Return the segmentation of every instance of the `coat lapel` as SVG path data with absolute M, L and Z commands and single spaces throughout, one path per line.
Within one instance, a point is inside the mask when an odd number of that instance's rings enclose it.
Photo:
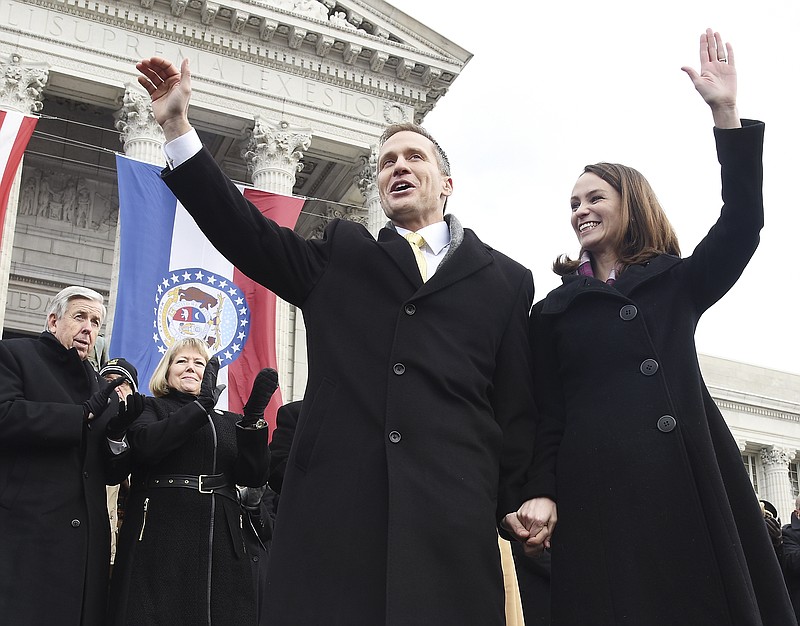
M 487 248 L 472 231 L 465 230 L 463 240 L 450 257 L 443 261 L 435 273 L 428 282 L 424 284 L 420 290 L 420 294 L 428 294 L 445 288 L 467 277 L 493 262 L 493 258 Z
M 613 297 L 620 297 L 619 292 L 613 287 L 600 280 L 591 277 L 576 275 L 562 276 L 562 285 L 551 291 L 542 303 L 542 314 L 558 314 L 567 309 L 576 298 L 589 294 L 602 294 Z
M 384 228 L 379 231 L 378 240 L 379 246 L 394 262 L 403 274 L 419 291 L 421 295 L 433 293 L 467 277 L 492 262 L 493 258 L 487 248 L 472 231 L 463 230 L 463 238 L 452 253 L 448 253 L 445 258 L 429 281 L 423 283 L 411 249 L 407 241 L 394 230 L 390 228 Z
M 387 228 L 384 228 L 379 231 L 378 242 L 379 246 L 392 260 L 398 267 L 403 275 L 417 288 L 424 285 L 410 246 L 406 240 L 395 231 Z
M 659 276 L 673 267 L 682 260 L 678 257 L 673 255 L 662 254 L 645 263 L 628 267 L 622 274 L 614 285 L 615 289 L 624 295 L 629 296 L 635 289 Z
M 551 292 L 543 303 L 542 314 L 555 314 L 563 312 L 572 302 L 576 298 L 585 294 L 603 294 L 607 296 L 628 300 L 636 289 L 664 273 L 681 261 L 680 257 L 662 254 L 645 263 L 628 267 L 620 276 L 612 286 L 595 278 L 577 275 L 562 276 L 562 285 Z

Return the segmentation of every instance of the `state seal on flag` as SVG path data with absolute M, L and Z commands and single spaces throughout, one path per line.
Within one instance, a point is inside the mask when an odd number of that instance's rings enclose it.
M 153 339 L 161 355 L 177 340 L 187 337 L 197 338 L 206 343 L 211 354 L 219 357 L 222 366 L 230 364 L 240 355 L 249 335 L 250 312 L 244 295 L 240 288 L 227 278 L 201 268 L 186 268 L 172 271 L 161 279 L 156 288 L 153 328 Z

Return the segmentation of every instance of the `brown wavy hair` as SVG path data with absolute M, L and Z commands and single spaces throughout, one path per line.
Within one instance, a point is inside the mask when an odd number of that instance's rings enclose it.
M 622 272 L 629 266 L 642 263 L 660 254 L 681 255 L 678 240 L 674 230 L 649 183 L 643 175 L 635 169 L 619 164 L 603 162 L 585 166 L 582 174 L 591 173 L 596 175 L 616 190 L 621 195 L 621 229 L 614 244 Z M 579 260 L 572 260 L 567 254 L 562 254 L 554 262 L 552 271 L 561 276 L 574 273 L 580 264 Z

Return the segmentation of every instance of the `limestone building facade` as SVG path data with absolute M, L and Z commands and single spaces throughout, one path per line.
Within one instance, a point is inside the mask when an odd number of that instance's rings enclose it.
M 67 284 L 82 284 L 108 295 L 111 304 L 106 336 L 113 332 L 118 208 L 114 155 L 118 152 L 149 163 L 163 164 L 161 131 L 153 120 L 146 94 L 136 83 L 135 63 L 143 57 L 162 56 L 174 61 L 190 58 L 194 89 L 190 118 L 207 146 L 231 178 L 270 191 L 309 197 L 295 230 L 307 237 L 318 236 L 331 217 L 361 221 L 375 234 L 384 223 L 375 184 L 374 143 L 387 123 L 410 120 L 422 121 L 468 63 L 472 54 L 381 0 L 6 0 L 0 3 L 0 108 L 41 115 L 11 194 L 0 252 L 0 310 L 4 337 L 39 333 L 51 297 Z M 703 356 L 700 361 L 712 395 L 728 422 L 759 497 L 773 502 L 785 522 L 797 496 L 800 441 L 800 376 Z M 284 399 L 302 398 L 306 374 L 305 336 L 300 312 L 279 302 L 277 344 Z
M 800 493 L 798 470 L 800 462 L 800 376 L 719 358 L 701 355 L 700 364 L 709 392 L 719 407 L 738 445 L 746 468 L 758 497 L 774 504 L 783 523 L 788 523 L 790 513 L 795 507 L 795 499 Z
M 360 221 L 376 234 L 385 221 L 378 201 L 373 146 L 388 123 L 423 120 L 473 55 L 382 0 L 11 0 L 0 3 L 0 107 L 41 115 L 20 170 L 17 188 L 10 199 L 0 276 L 10 276 L 3 288 L 4 337 L 39 332 L 50 297 L 68 284 L 84 284 L 109 296 L 111 306 L 105 334 L 113 333 L 118 209 L 114 155 L 118 151 L 138 160 L 163 165 L 161 129 L 154 123 L 147 94 L 136 82 L 135 62 L 156 55 L 177 62 L 188 57 L 194 82 L 190 120 L 230 178 L 272 192 L 309 197 L 295 229 L 306 237 L 318 236 L 331 217 Z M 306 380 L 305 334 L 300 313 L 279 301 L 277 317 L 277 349 L 284 399 L 301 398 Z

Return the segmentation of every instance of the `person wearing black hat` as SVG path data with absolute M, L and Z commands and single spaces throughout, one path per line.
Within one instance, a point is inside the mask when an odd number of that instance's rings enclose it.
M 760 505 L 766 528 L 775 551 L 779 559 L 781 558 L 782 537 L 781 526 L 781 522 L 776 507 L 770 502 L 766 500 L 759 500 Z
M 138 392 L 138 373 L 136 367 L 124 358 L 116 358 L 108 361 L 100 370 L 100 375 L 110 382 L 119 378 L 124 378 L 126 382 L 117 387 L 117 393 L 121 399 L 132 393 Z
M 127 396 L 138 393 L 138 373 L 136 367 L 124 358 L 117 358 L 107 361 L 98 374 L 110 383 L 121 378 L 125 381 L 120 383 L 115 389 L 120 401 L 124 401 Z M 110 564 L 113 568 L 115 559 L 120 522 L 124 508 L 125 495 L 129 487 L 127 476 L 121 483 L 106 488 L 107 504 L 111 533 L 111 545 Z

